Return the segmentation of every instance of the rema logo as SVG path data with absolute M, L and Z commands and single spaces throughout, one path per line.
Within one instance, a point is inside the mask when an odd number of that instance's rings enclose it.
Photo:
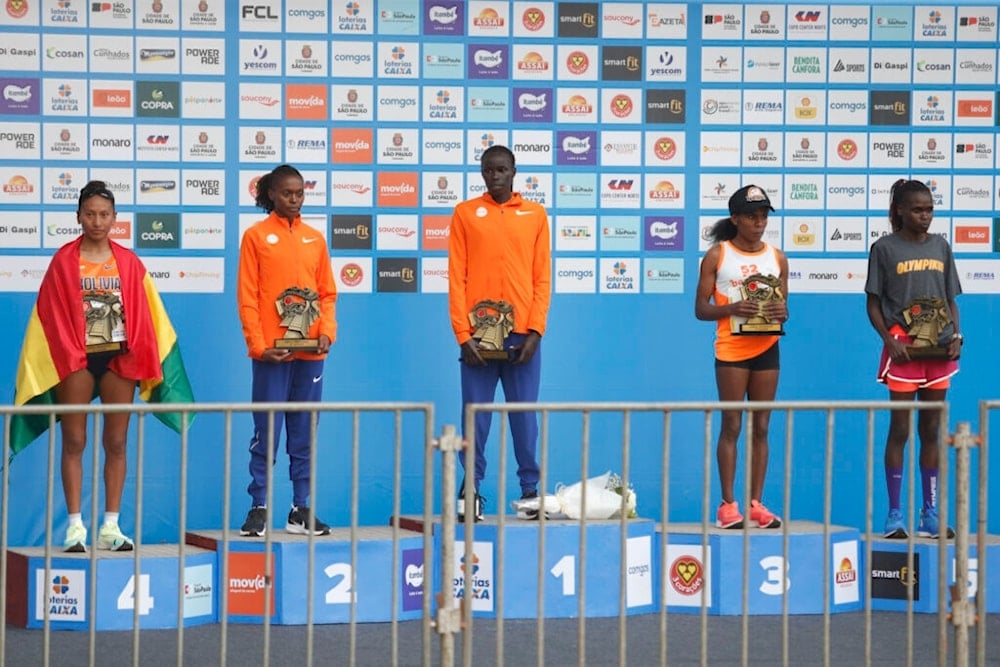
M 178 118 L 180 114 L 179 89 L 179 82 L 161 81 L 137 81 L 136 86 L 136 116 L 141 117 Z
M 136 246 L 140 248 L 170 248 L 175 249 L 179 247 L 180 236 L 179 231 L 179 215 L 175 213 L 138 213 L 136 216 L 137 236 Z

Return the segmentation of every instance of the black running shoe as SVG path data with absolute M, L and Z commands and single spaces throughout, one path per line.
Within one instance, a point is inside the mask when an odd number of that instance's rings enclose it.
M 518 510 L 517 513 L 518 518 L 532 520 L 538 520 L 539 510 L 527 509 L 525 510 Z M 532 489 L 522 491 L 521 500 L 528 500 L 539 498 L 537 490 Z
M 473 500 L 474 518 L 475 522 L 482 522 L 484 517 L 484 508 L 486 499 L 476 493 Z M 466 504 L 463 492 L 459 497 L 457 503 L 457 517 L 460 522 L 465 520 L 465 510 Z
M 253 507 L 249 512 L 245 521 L 240 530 L 241 536 L 264 536 L 266 531 L 267 511 L 265 507 Z
M 311 531 L 314 536 L 330 535 L 330 527 L 317 517 L 313 516 L 308 507 L 293 507 L 288 516 L 286 527 L 286 531 L 293 534 L 308 535 Z

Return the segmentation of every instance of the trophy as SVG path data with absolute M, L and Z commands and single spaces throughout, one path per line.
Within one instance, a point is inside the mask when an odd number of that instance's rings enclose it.
M 513 307 L 510 303 L 503 301 L 482 300 L 475 305 L 469 314 L 469 320 L 474 329 L 472 338 L 477 341 L 479 354 L 485 360 L 509 360 L 509 354 L 504 348 L 504 342 L 514 327 L 514 318 Z
M 123 306 L 119 295 L 111 292 L 100 292 L 92 291 L 84 294 L 86 340 L 85 345 L 87 354 L 95 354 L 109 352 L 122 352 L 125 348 L 125 342 L 114 340 L 116 333 L 121 335 L 124 331 L 124 323 L 125 319 Z
M 308 288 L 290 287 L 283 291 L 276 301 L 276 306 L 281 319 L 280 326 L 285 328 L 284 337 L 274 340 L 274 347 L 283 350 L 301 351 L 316 353 L 319 348 L 319 339 L 307 337 L 311 325 L 320 318 L 319 299 L 318 293 Z
M 941 333 L 951 322 L 951 315 L 945 300 L 939 297 L 921 297 L 913 300 L 908 307 L 903 310 L 903 318 L 908 328 L 907 335 L 912 338 L 911 344 L 907 346 L 907 351 L 910 358 L 948 358 L 948 349 L 939 345 L 939 340 Z
M 769 319 L 765 313 L 765 305 L 770 302 L 777 301 L 781 302 L 785 299 L 782 289 L 780 279 L 772 275 L 758 274 L 749 275 L 739 286 L 739 300 L 748 301 L 757 305 L 757 314 L 749 318 L 737 317 L 731 317 L 731 327 L 734 335 L 784 335 L 783 322 Z

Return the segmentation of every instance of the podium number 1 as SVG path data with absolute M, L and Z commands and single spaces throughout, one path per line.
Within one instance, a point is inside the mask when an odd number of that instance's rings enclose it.
M 569 596 L 575 595 L 575 557 L 572 555 L 567 555 L 562 558 L 551 568 L 550 573 L 557 578 L 562 578 L 562 595 Z
M 155 600 L 150 593 L 150 574 L 141 574 L 139 580 L 138 601 L 139 615 L 148 615 L 153 608 Z M 117 598 L 117 610 L 135 610 L 136 600 L 135 576 L 131 575 Z

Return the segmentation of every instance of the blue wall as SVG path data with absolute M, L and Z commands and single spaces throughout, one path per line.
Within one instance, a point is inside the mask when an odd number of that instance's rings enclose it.
M 629 168 L 550 165 L 521 168 L 520 176 L 539 174 L 553 181 L 633 173 L 649 189 L 644 177 L 672 177 L 684 183 L 684 209 L 670 211 L 644 203 L 635 209 L 605 209 L 547 201 L 556 225 L 560 215 L 632 217 L 642 236 L 645 216 L 681 215 L 681 245 L 664 250 L 639 244 L 630 251 L 612 250 L 555 250 L 556 258 L 594 260 L 621 256 L 634 263 L 673 260 L 683 276 L 671 293 L 650 292 L 645 282 L 636 294 L 555 293 L 543 349 L 543 402 L 714 401 L 713 325 L 693 318 L 693 299 L 698 270 L 700 226 L 724 214 L 724 204 L 702 206 L 700 174 L 705 171 L 732 190 L 740 183 L 764 177 L 780 191 L 789 172 L 779 167 L 701 168 L 700 131 L 761 132 L 768 129 L 703 125 L 699 112 L 702 89 L 742 87 L 700 81 L 702 4 L 687 3 L 688 39 L 642 43 L 686 50 L 691 72 L 684 82 L 613 82 L 640 94 L 648 88 L 684 90 L 688 111 L 683 125 L 600 126 L 596 129 L 671 133 L 685 136 L 685 161 L 681 167 L 657 165 L 650 157 Z M 227 74 L 221 77 L 106 73 L 73 76 L 100 79 L 217 81 L 227 100 L 227 119 L 161 121 L 171 126 L 196 122 L 224 128 L 228 155 L 199 168 L 218 170 L 225 178 L 225 202 L 196 208 L 225 216 L 225 248 L 217 250 L 137 249 L 145 260 L 202 255 L 225 262 L 224 286 L 219 293 L 163 293 L 163 297 L 178 333 L 196 398 L 206 402 L 246 402 L 249 398 L 250 367 L 236 314 L 234 286 L 241 224 L 260 214 L 246 197 L 247 173 L 264 172 L 273 165 L 243 161 L 239 152 L 241 128 L 338 124 L 240 118 L 238 84 L 283 81 L 282 77 L 240 76 L 240 40 L 271 39 L 274 31 L 240 24 L 238 15 L 228 14 L 222 29 L 193 36 L 225 40 Z M 457 350 L 448 320 L 445 294 L 418 293 L 342 293 L 338 305 L 339 337 L 327 362 L 325 401 L 428 401 L 435 406 L 434 432 L 461 421 Z M 861 285 L 837 294 L 797 290 L 793 280 L 778 400 L 884 400 L 888 393 L 873 380 L 880 343 L 867 321 Z M 320 489 L 314 504 L 318 514 L 334 525 L 348 525 L 352 478 L 358 477 L 360 523 L 384 524 L 392 509 L 393 439 L 391 419 L 363 416 L 359 470 L 351 471 L 349 418 L 327 415 L 321 423 Z M 660 417 L 636 414 L 631 423 L 630 468 L 642 515 L 661 519 L 660 494 L 665 483 L 670 493 L 670 521 L 701 520 L 706 439 L 703 416 L 684 413 L 673 416 L 669 467 L 663 467 Z M 190 431 L 187 498 L 189 527 L 214 528 L 222 522 L 223 478 L 231 478 L 232 526 L 240 525 L 248 505 L 245 449 L 251 434 L 250 415 L 237 415 L 232 422 L 232 469 L 223 471 L 224 420 L 215 414 L 199 416 Z M 772 417 L 771 464 L 764 500 L 775 510 L 791 519 L 821 519 L 826 415 L 812 413 L 795 416 L 791 508 L 783 506 L 785 414 Z M 950 394 L 952 431 L 957 421 L 970 421 L 978 433 L 978 401 L 995 397 L 993 327 L 998 290 L 994 275 L 986 288 L 959 298 L 967 346 Z M 620 416 L 595 414 L 590 427 L 590 470 L 580 470 L 580 418 L 559 414 L 551 417 L 548 487 L 623 467 Z M 179 452 L 177 435 L 150 418 L 146 427 L 144 541 L 178 540 Z M 864 527 L 866 420 L 862 413 L 838 414 L 834 441 L 833 520 Z M 10 468 L 9 540 L 14 544 L 40 544 L 44 538 L 46 448 L 42 439 L 20 455 Z M 0 291 L 6 325 L 0 334 L 0 393 L 13 397 L 18 350 L 35 294 L 23 291 Z M 423 511 L 423 426 L 407 416 L 403 435 L 402 512 Z M 69 163 L 0 156 L 0 168 L 65 166 L 99 179 L 104 168 L 188 168 L 184 163 L 106 162 L 99 155 Z M 479 186 L 472 145 L 462 165 L 330 165 L 330 170 L 441 171 L 465 180 L 465 195 Z M 497 138 L 525 129 L 556 132 L 593 128 L 556 121 L 545 123 L 462 123 L 456 134 L 469 144 L 472 131 L 487 125 Z M 881 459 L 888 414 L 881 412 L 875 418 L 874 476 L 875 528 L 879 529 L 886 507 Z M 343 208 L 334 196 L 308 211 L 317 214 L 447 214 L 450 210 L 423 205 L 412 210 Z M 467 82 L 418 79 L 351 79 L 338 75 L 306 81 L 310 83 L 457 87 Z M 373 35 L 322 35 L 330 41 L 445 42 L 449 37 L 422 37 L 419 19 L 413 35 L 375 29 Z M 789 251 L 792 263 L 815 260 L 835 271 L 839 262 L 864 259 L 865 251 L 832 252 L 820 245 L 819 250 Z M 443 259 L 441 250 L 378 250 L 331 250 L 333 256 Z M 903 174 L 893 167 L 839 170 L 875 187 Z M 870 205 L 835 214 L 867 217 L 867 233 L 885 229 L 882 199 Z M 134 526 L 135 441 L 133 437 L 123 519 L 126 530 Z M 290 497 L 283 452 L 275 469 L 275 507 L 282 511 Z M 371 129 L 439 130 L 447 124 L 366 121 L 353 124 Z M 35 248 L 0 247 L 3 258 L 48 257 L 54 246 L 40 241 Z M 710 511 L 720 499 L 714 461 L 715 418 L 708 441 Z M 495 421 L 490 474 L 483 491 L 496 511 L 498 458 Z M 73 29 L 50 25 L 15 26 L 0 21 L 0 33 L 74 33 Z M 975 271 L 996 271 L 995 239 L 987 250 L 957 256 L 977 262 Z M 993 217 L 997 211 L 947 211 L 938 231 L 952 233 L 951 216 Z M 783 211 L 780 203 L 774 226 L 788 225 L 793 213 L 822 218 L 828 210 Z M 796 89 L 902 88 L 917 86 L 795 84 Z M 136 25 L 136 40 L 192 35 L 181 30 L 165 33 Z M 6 220 L 40 209 L 38 204 L 2 204 Z M 53 122 L 52 117 L 0 115 L 0 132 L 8 123 Z M 796 42 L 794 46 L 869 48 L 870 42 Z M 377 8 L 412 8 L 419 16 L 427 2 L 377 2 Z M 57 473 L 55 485 L 56 530 L 61 532 L 64 513 Z M 508 453 L 507 499 L 517 494 L 512 453 Z M 0 63 L 0 79 L 41 75 L 36 71 L 8 71 Z M 602 81 L 569 84 L 555 80 L 543 85 L 599 88 Z M 47 203 L 41 209 L 71 215 L 72 205 Z M 950 137 L 952 129 L 901 127 L 891 131 L 934 131 Z M 481 85 L 503 88 L 526 85 L 524 81 L 491 81 Z M 990 135 L 995 148 L 996 126 L 961 128 Z M 568 41 L 552 37 L 530 43 L 557 46 Z M 912 49 L 910 39 L 877 46 Z M 605 44 L 607 34 L 598 39 L 569 39 L 582 44 Z M 95 30 L 90 42 L 122 30 Z M 913 177 L 933 179 L 938 172 L 914 170 Z M 186 208 L 176 205 L 151 208 L 183 214 Z M 148 209 L 137 205 L 123 207 L 128 216 Z M 94 124 L 135 120 L 96 117 Z M 511 45 L 523 40 L 507 36 L 493 41 Z M 995 41 L 961 46 L 997 48 Z M 329 165 L 310 164 L 298 166 L 321 171 Z M 972 172 L 993 177 L 995 168 Z M 743 43 L 734 39 L 717 41 L 726 46 Z M 64 75 L 42 71 L 45 80 Z M 746 89 L 772 89 L 753 82 Z

